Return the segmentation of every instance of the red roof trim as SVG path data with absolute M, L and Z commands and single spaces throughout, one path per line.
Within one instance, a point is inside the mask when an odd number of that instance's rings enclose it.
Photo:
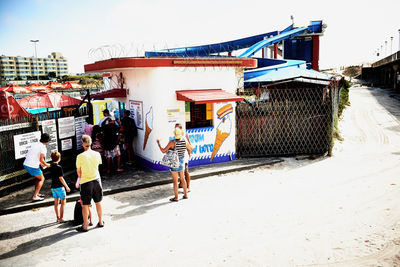
M 206 57 L 184 58 L 180 58 L 177 57 L 173 58 L 118 58 L 94 62 L 96 63 L 87 64 L 84 66 L 85 72 L 102 72 L 109 71 L 115 69 L 131 68 L 146 67 L 198 67 L 217 66 L 226 67 L 240 67 L 253 68 L 257 67 L 257 60 L 250 58 L 222 57 Z
M 177 99 L 181 101 L 192 102 L 196 104 L 214 103 L 223 102 L 242 101 L 245 99 L 243 98 L 225 91 L 221 89 L 206 89 L 202 90 L 184 90 L 176 91 Z
M 113 89 L 104 91 L 103 91 L 89 95 L 93 99 L 115 98 L 122 98 L 126 97 L 127 93 L 126 94 L 126 89 L 116 88 Z

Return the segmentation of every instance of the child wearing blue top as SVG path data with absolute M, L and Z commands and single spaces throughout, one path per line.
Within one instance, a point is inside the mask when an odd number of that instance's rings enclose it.
M 61 158 L 60 152 L 54 151 L 51 155 L 52 162 L 49 168 L 51 178 L 52 182 L 51 186 L 51 190 L 54 200 L 54 208 L 57 218 L 57 222 L 64 222 L 63 216 L 64 214 L 64 210 L 66 202 L 66 194 L 65 190 L 70 193 L 70 189 L 66 183 L 63 177 L 63 171 L 62 167 L 58 164 Z M 60 209 L 57 208 L 60 201 Z

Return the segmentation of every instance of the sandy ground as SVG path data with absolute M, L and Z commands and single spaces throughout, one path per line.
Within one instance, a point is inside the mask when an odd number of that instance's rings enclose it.
M 336 141 L 333 157 L 315 160 L 297 160 L 290 157 L 278 165 L 197 180 L 192 182 L 192 189 L 188 200 L 181 200 L 177 203 L 170 203 L 168 199 L 172 193 L 171 185 L 162 186 L 104 197 L 105 228 L 93 228 L 87 233 L 77 233 L 69 223 L 56 224 L 52 207 L 0 217 L 0 266 L 92 266 L 96 264 L 102 266 L 314 266 L 400 266 L 400 103 L 378 88 L 352 87 L 350 95 L 351 106 L 346 109 L 340 127 L 343 142 Z M 72 219 L 74 203 L 68 203 L 66 219 Z

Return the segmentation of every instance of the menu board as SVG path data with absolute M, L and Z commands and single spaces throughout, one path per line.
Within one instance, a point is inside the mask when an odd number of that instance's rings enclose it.
M 58 118 L 59 138 L 62 139 L 74 136 L 75 134 L 75 120 L 73 116 L 69 117 L 63 118 Z
M 39 142 L 40 137 L 42 132 L 38 131 L 34 131 L 36 132 L 31 132 L 18 135 L 14 135 L 14 141 L 15 159 L 20 159 L 26 157 L 27 154 L 29 149 L 31 148 L 32 144 Z
M 61 140 L 61 147 L 62 151 L 68 150 L 72 149 L 72 139 L 70 138 L 68 139 Z
M 51 159 L 51 152 L 56 151 L 58 151 L 57 136 L 57 131 L 55 119 L 51 119 L 51 120 L 42 121 L 42 131 L 43 133 L 47 133 L 50 137 L 50 140 L 47 146 L 47 152 L 45 157 L 45 161 L 50 161 Z
M 86 123 L 86 118 L 90 116 L 87 115 L 85 116 L 75 118 L 75 124 L 76 138 L 76 142 L 77 150 L 82 149 L 82 145 L 81 138 L 84 133 L 85 133 L 84 130 Z
M 129 102 L 130 117 L 132 117 L 135 121 L 137 128 L 143 130 L 143 104 L 141 101 L 137 101 L 131 100 Z

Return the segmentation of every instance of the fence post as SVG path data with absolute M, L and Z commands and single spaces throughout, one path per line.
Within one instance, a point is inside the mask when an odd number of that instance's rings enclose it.
M 41 130 L 39 128 L 39 121 L 37 116 L 35 116 L 35 123 L 34 121 L 36 130 L 37 131 Z

